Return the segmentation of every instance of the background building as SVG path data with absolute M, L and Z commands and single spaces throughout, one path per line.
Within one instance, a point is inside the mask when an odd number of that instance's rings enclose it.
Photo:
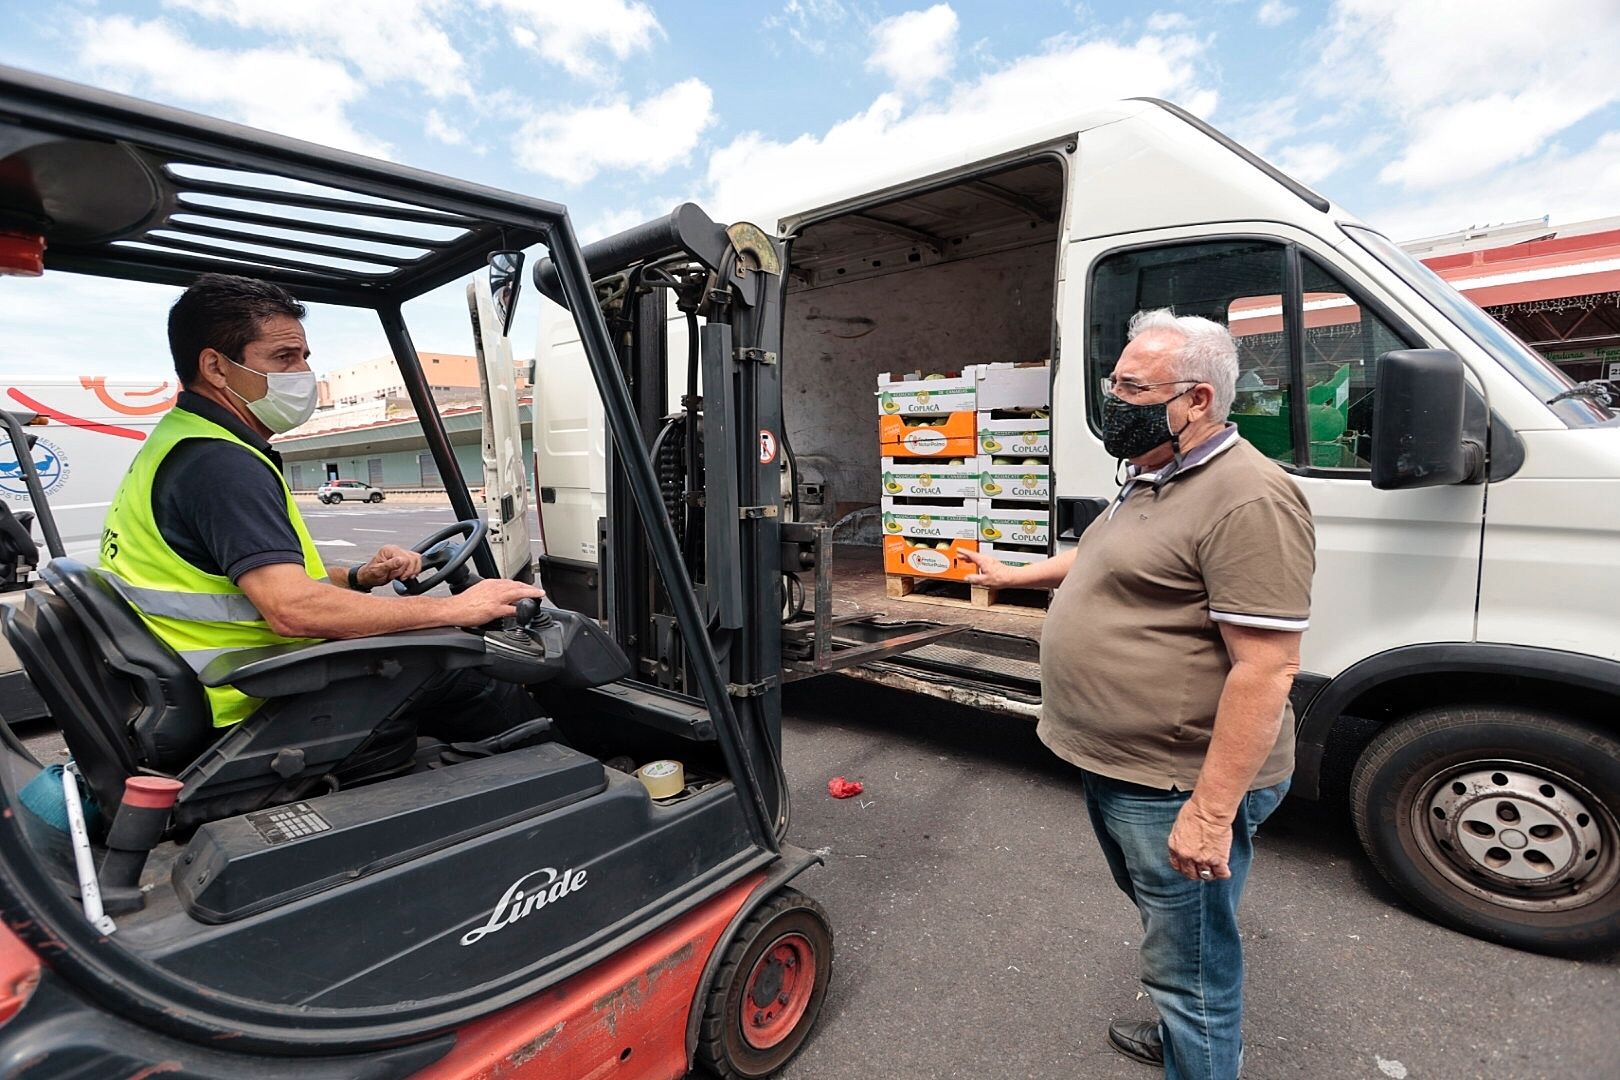
M 318 410 L 306 424 L 274 440 L 293 491 L 311 491 L 330 479 L 358 479 L 387 490 L 442 489 L 443 484 L 393 358 L 386 356 L 328 372 L 318 380 Z M 477 363 L 473 356 L 421 352 L 417 354 L 467 482 L 476 489 L 482 485 L 481 439 L 482 409 Z M 531 407 L 527 380 L 519 380 L 520 410 L 525 436 L 524 451 L 532 472 Z
M 1620 386 L 1620 218 L 1609 218 L 1550 228 L 1546 218 L 1416 240 L 1401 245 L 1528 344 L 1559 365 L 1575 381 L 1604 380 Z
M 327 373 L 320 381 L 326 385 L 318 400 L 323 406 L 340 409 L 390 397 L 405 397 L 407 393 L 392 355 L 366 361 Z M 418 357 L 435 397 L 450 401 L 471 394 L 475 399 L 480 385 L 475 357 L 465 355 L 419 352 Z
M 275 439 L 275 449 L 281 454 L 288 483 L 295 492 L 310 492 L 329 479 L 358 479 L 386 490 L 442 489 L 443 483 L 427 445 L 422 427 L 408 403 L 395 398 L 327 417 L 338 422 L 322 426 L 318 418 L 300 429 Z M 446 430 L 465 478 L 472 488 L 481 488 L 483 480 L 481 452 L 482 407 L 478 403 L 440 407 Z M 520 398 L 520 418 L 524 435 L 523 448 L 531 485 L 533 489 L 532 404 L 526 395 Z

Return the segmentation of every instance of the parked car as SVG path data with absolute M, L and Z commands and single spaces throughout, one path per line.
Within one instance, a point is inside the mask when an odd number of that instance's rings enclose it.
M 385 497 L 383 491 L 368 484 L 353 480 L 330 480 L 317 489 L 317 495 L 322 503 L 331 504 L 341 503 L 346 499 L 376 503 L 380 503 Z

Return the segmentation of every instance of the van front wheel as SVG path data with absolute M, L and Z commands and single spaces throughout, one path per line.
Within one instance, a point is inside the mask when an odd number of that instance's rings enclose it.
M 1529 950 L 1569 952 L 1620 943 L 1620 741 L 1605 731 L 1572 720 L 1504 707 L 1448 707 L 1421 711 L 1381 731 L 1358 760 L 1351 782 L 1351 804 L 1358 836 L 1377 870 L 1409 901 L 1436 920 L 1473 935 Z

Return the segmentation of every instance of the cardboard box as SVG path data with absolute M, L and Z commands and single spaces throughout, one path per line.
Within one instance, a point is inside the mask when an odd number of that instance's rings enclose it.
M 1051 422 L 1049 417 L 1029 417 L 998 418 L 991 413 L 982 411 L 977 414 L 978 453 L 985 456 L 1038 457 L 1049 457 L 1051 453 Z
M 935 460 L 883 457 L 882 462 L 882 495 L 914 498 L 973 499 L 979 497 L 979 470 L 976 458 L 943 458 Z
M 979 552 L 993 556 L 1008 566 L 1022 566 L 1042 561 L 1050 556 L 1043 548 L 1035 547 L 1018 547 L 995 543 L 981 542 L 978 547 Z
M 886 536 L 902 536 L 933 541 L 958 539 L 979 540 L 979 502 L 972 499 L 960 500 L 954 503 L 920 504 L 899 503 L 896 499 L 885 496 L 881 501 L 881 531 Z
M 979 549 L 978 541 L 962 539 L 934 543 L 913 541 L 903 536 L 884 536 L 883 545 L 884 569 L 886 573 L 943 580 L 963 580 L 969 575 L 977 572 L 975 566 L 959 554 L 964 550 L 974 551 Z M 941 550 L 938 544 L 945 544 L 945 549 Z
M 880 456 L 887 458 L 973 458 L 977 455 L 976 412 L 959 412 L 930 421 L 926 419 L 918 420 L 897 415 L 879 417 Z
M 960 375 L 911 379 L 899 378 L 890 373 L 880 373 L 876 393 L 880 415 L 923 416 L 976 411 L 975 378 L 970 369 Z
M 988 412 L 1000 409 L 1026 409 L 1049 408 L 1051 399 L 1051 371 L 1048 364 L 1044 361 L 1030 364 L 997 363 L 977 365 L 972 369 L 976 388 L 976 407 L 979 411 Z
M 1043 461 L 1037 464 L 981 456 L 977 460 L 980 483 L 979 494 L 984 499 L 1050 504 L 1051 499 L 1050 466 Z
M 988 542 L 1047 547 L 1050 539 L 1050 510 L 1015 504 L 997 505 L 981 500 L 979 511 L 979 540 Z

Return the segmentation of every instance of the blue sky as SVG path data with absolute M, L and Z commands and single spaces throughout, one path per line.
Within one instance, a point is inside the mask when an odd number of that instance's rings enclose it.
M 51 4 L 0 0 L 0 61 L 564 202 L 587 240 L 694 200 L 726 220 L 943 153 L 941 132 L 971 145 L 1114 98 L 1146 94 L 1178 101 L 1400 240 L 1547 214 L 1556 223 L 1620 214 L 1620 0 L 1209 0 L 1188 4 L 831 0 L 678 3 L 671 0 L 62 0 Z M 0 283 L 0 375 L 95 372 L 157 378 L 167 370 L 161 320 L 172 290 L 51 277 Z M 383 353 L 380 334 L 359 316 L 321 313 L 309 324 L 318 369 Z M 459 297 L 450 289 L 420 303 L 418 347 L 466 352 Z

